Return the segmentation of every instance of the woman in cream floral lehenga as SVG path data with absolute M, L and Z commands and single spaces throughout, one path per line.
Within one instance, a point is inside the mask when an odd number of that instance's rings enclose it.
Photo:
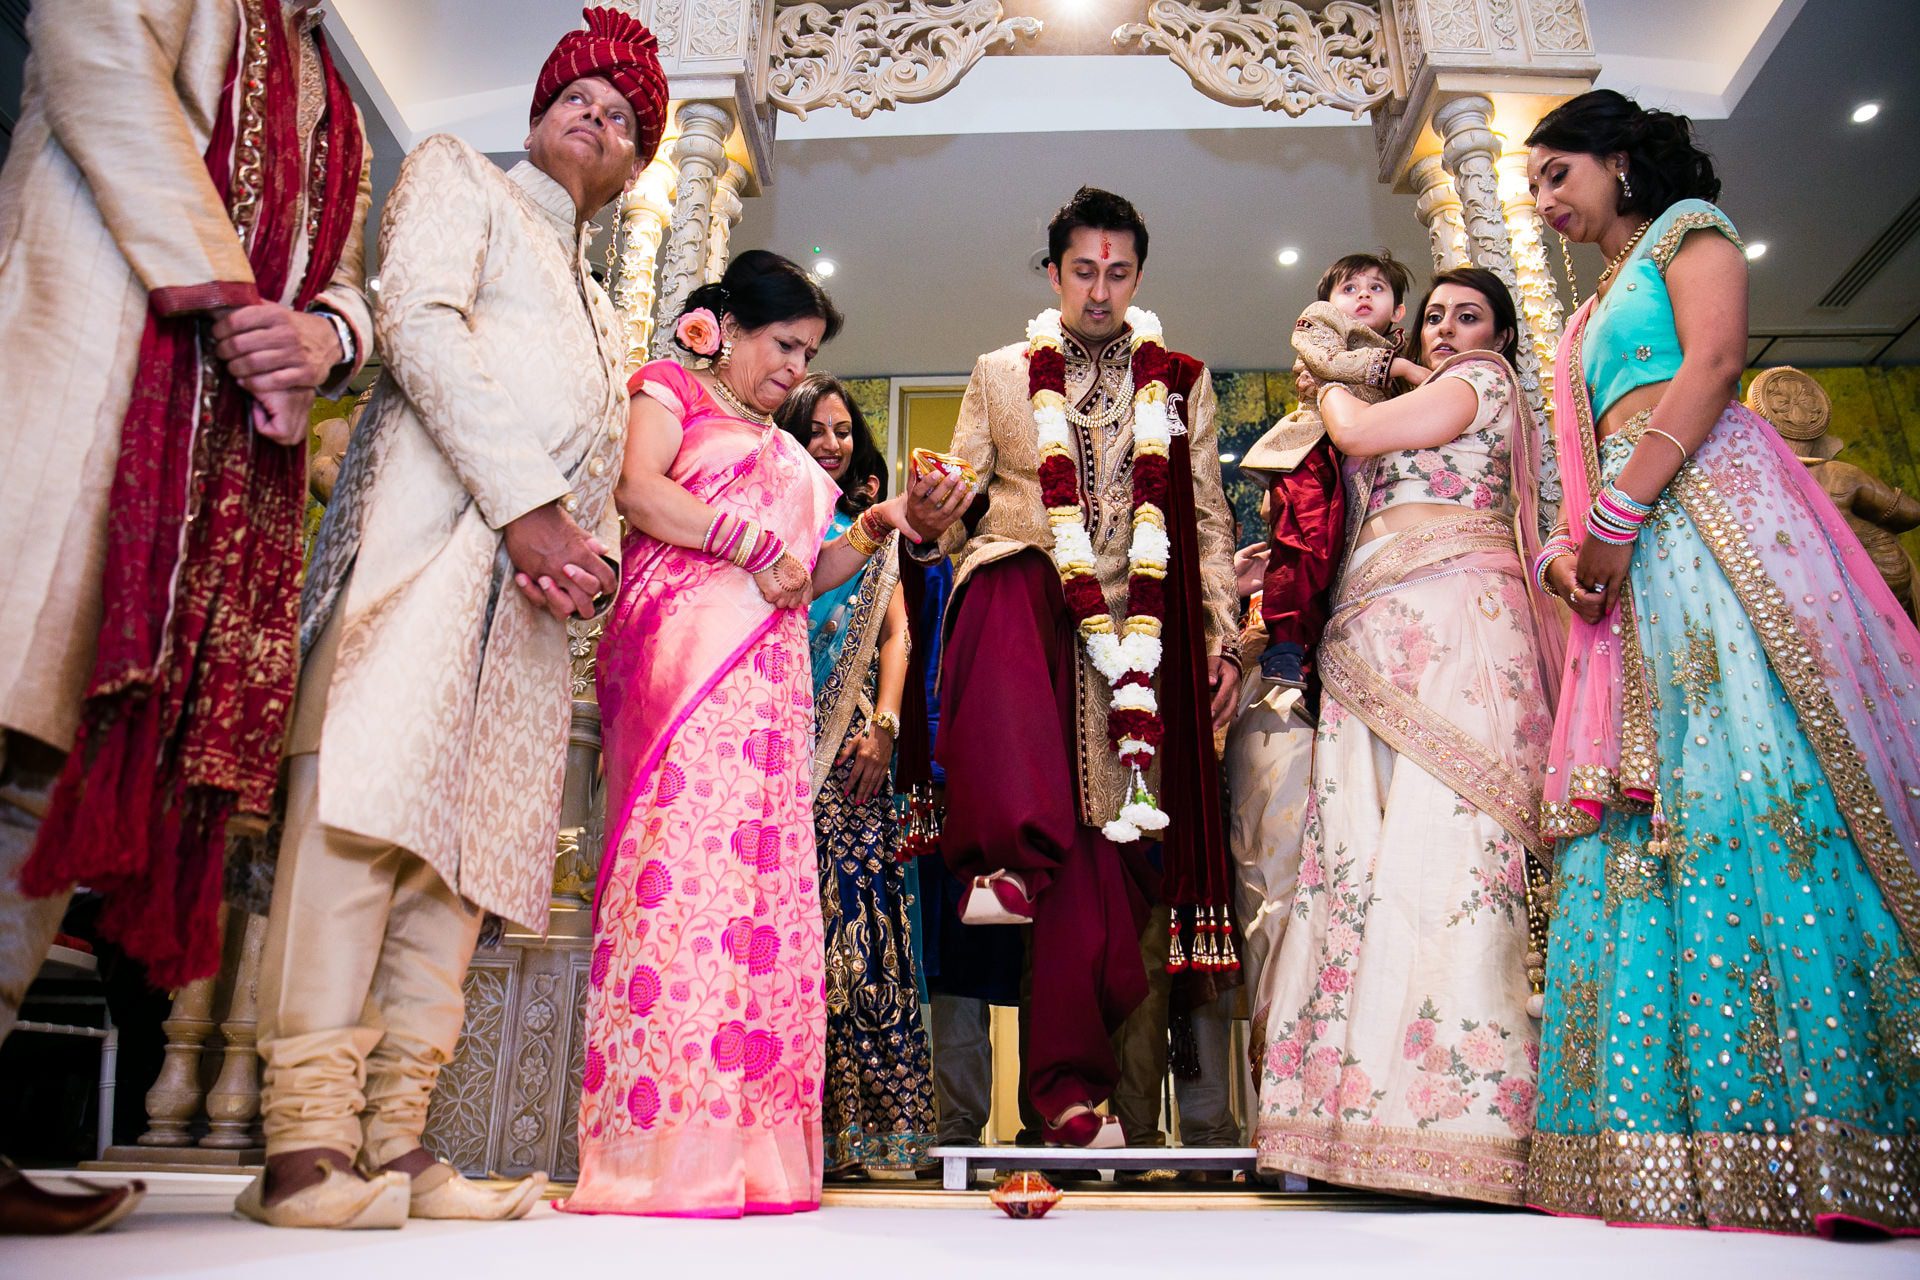
M 934 1139 L 934 1103 L 928 1036 L 922 1021 L 914 907 L 917 887 L 912 865 L 898 858 L 904 834 L 895 809 L 892 762 L 907 674 L 907 613 L 900 585 L 898 538 L 891 534 L 860 573 L 811 602 L 809 625 L 817 736 L 811 767 L 825 942 L 826 1066 L 823 1096 L 827 1178 L 914 1169 Z M 775 417 L 842 489 L 829 536 L 840 535 L 885 492 L 886 464 L 846 386 L 829 375 L 813 374 L 793 389 Z
M 1323 694 L 1297 899 L 1277 957 L 1269 960 L 1255 999 L 1255 1032 L 1263 1045 L 1257 1137 L 1260 1165 L 1352 1185 L 1519 1204 L 1535 1099 L 1538 1029 L 1528 1010 L 1528 858 L 1545 854 L 1537 817 L 1550 715 L 1546 683 L 1558 654 L 1556 621 L 1536 612 L 1514 532 L 1538 529 L 1531 505 L 1515 502 L 1514 472 L 1533 470 L 1534 427 L 1510 367 L 1517 330 L 1512 300 L 1496 276 L 1470 267 L 1440 274 L 1417 314 L 1421 364 L 1435 368 L 1419 389 L 1370 407 L 1332 387 L 1319 400 L 1332 440 L 1351 460 L 1353 543 L 1320 648 Z

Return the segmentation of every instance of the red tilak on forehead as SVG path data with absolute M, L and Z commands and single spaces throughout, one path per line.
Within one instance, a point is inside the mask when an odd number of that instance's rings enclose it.
M 1111 242 L 1107 235 L 1103 234 L 1101 240 L 1101 257 L 1103 261 L 1109 260 L 1111 253 Z

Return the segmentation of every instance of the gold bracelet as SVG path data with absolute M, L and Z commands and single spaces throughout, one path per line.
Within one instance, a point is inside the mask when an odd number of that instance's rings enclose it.
M 879 550 L 881 543 L 865 527 L 866 512 L 854 519 L 843 536 L 848 545 L 863 558 L 870 558 Z
M 883 730 L 893 737 L 897 739 L 899 731 L 899 720 L 896 714 L 880 709 L 876 709 L 869 718 L 869 722 L 872 727 Z
M 744 569 L 750 564 L 760 546 L 764 531 L 753 521 L 743 521 L 744 528 L 730 555 L 731 562 L 737 567 Z
M 1643 430 L 1643 436 L 1658 436 L 1666 440 L 1678 450 L 1682 458 L 1682 466 L 1690 460 L 1691 454 L 1678 439 L 1663 430 L 1649 426 Z

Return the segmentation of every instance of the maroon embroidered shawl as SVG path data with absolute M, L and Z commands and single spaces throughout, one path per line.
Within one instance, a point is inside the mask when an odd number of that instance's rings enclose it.
M 295 684 L 305 482 L 304 448 L 275 445 L 251 430 L 252 400 L 213 359 L 204 312 L 165 317 L 151 310 L 143 333 L 110 501 L 101 629 L 82 722 L 21 881 L 26 893 L 45 896 L 79 882 L 107 895 L 101 932 L 146 966 L 153 983 L 170 988 L 213 972 L 218 966 L 217 906 L 227 826 L 236 815 L 264 814 L 270 804 Z M 255 284 L 204 286 L 213 306 L 286 299 L 297 243 L 306 238 L 310 254 L 290 304 L 303 309 L 328 286 L 352 231 L 364 142 L 348 90 L 321 45 L 327 101 L 308 156 L 298 134 L 298 35 L 288 31 L 280 0 L 240 0 L 242 20 L 205 163 L 248 252 Z

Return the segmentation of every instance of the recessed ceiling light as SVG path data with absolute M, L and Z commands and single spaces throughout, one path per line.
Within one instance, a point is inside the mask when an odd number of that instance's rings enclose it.
M 1745 248 L 1745 256 L 1750 261 L 1759 259 L 1766 254 L 1768 247 L 1767 243 L 1762 241 L 1756 241 L 1747 244 Z
M 1289 247 L 1281 250 L 1276 257 L 1281 266 L 1293 266 L 1298 262 L 1300 255 L 1297 249 Z
M 816 260 L 813 269 L 813 274 L 822 279 L 830 278 L 837 272 L 837 265 L 834 261 L 823 257 Z
M 1861 104 L 1855 108 L 1851 115 L 1852 123 L 1861 124 L 1869 122 L 1879 114 L 1881 107 L 1879 102 L 1870 101 Z
M 1229 464 L 1237 461 L 1237 453 L 1228 452 L 1220 455 L 1220 460 L 1222 464 Z

